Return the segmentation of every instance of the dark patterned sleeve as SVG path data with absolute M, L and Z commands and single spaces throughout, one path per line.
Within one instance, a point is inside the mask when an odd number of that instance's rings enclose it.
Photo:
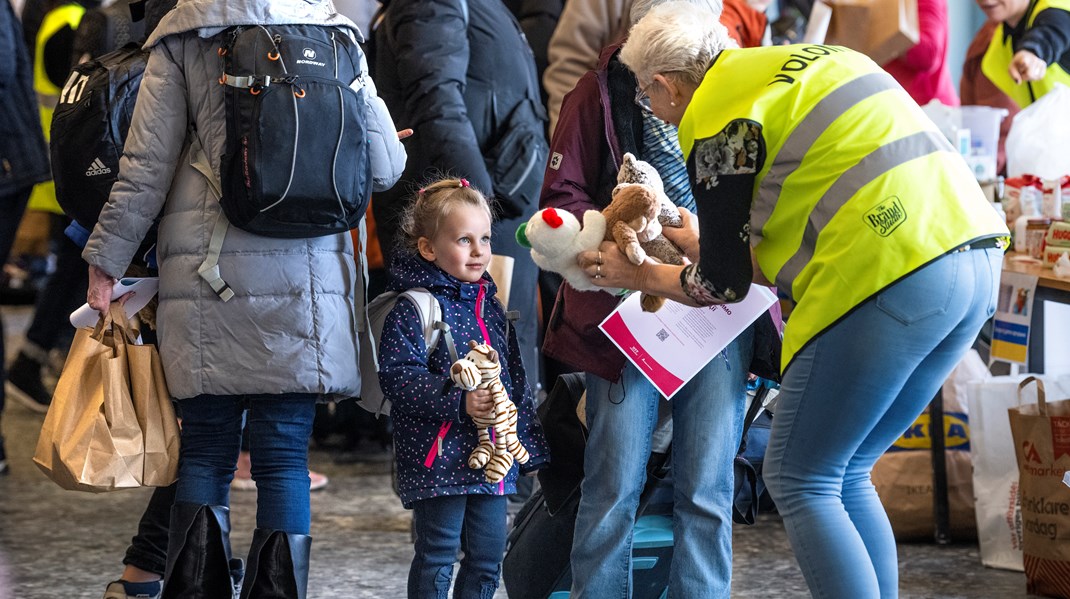
M 750 211 L 756 178 L 765 161 L 765 147 L 760 125 L 753 121 L 736 119 L 715 136 L 695 141 L 687 165 L 698 213 L 700 237 L 700 261 L 684 268 L 681 277 L 682 288 L 690 298 L 701 305 L 741 301 L 748 292 L 753 275 L 750 254 Z

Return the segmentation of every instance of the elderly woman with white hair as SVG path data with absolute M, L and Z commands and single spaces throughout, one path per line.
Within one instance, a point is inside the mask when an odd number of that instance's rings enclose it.
M 674 489 L 674 552 L 669 579 L 670 590 L 675 597 L 727 597 L 730 591 L 732 563 L 733 459 L 739 447 L 748 365 L 752 362 L 754 327 L 749 328 L 712 360 L 669 401 L 664 400 L 653 385 L 598 328 L 618 304 L 619 298 L 610 294 L 580 292 L 563 283 L 545 331 L 543 354 L 585 373 L 588 435 L 584 458 L 584 475 L 571 552 L 572 579 L 571 596 L 628 598 L 635 583 L 631 574 L 632 534 L 650 452 L 664 452 L 666 420 L 672 442 Z M 602 210 L 607 206 L 626 152 L 648 162 L 661 175 L 667 196 L 678 206 L 694 208 L 690 185 L 674 127 L 653 115 L 646 103 L 636 101 L 640 89 L 634 75 L 620 62 L 620 42 L 604 47 L 597 69 L 587 72 L 565 98 L 550 147 L 555 159 L 545 170 L 540 206 L 569 211 L 580 219 L 586 210 Z M 635 0 L 630 16 L 634 22 L 664 0 Z M 691 0 L 698 7 L 721 16 L 721 0 Z
M 691 265 L 630 264 L 611 243 L 579 256 L 579 263 L 597 284 L 643 290 L 696 306 L 734 302 L 744 298 L 752 281 L 775 281 L 781 295 L 796 303 L 784 335 L 781 391 L 763 471 L 810 589 L 816 597 L 896 597 L 898 582 L 896 547 L 889 522 L 869 477 L 873 464 L 924 408 L 995 309 L 1006 227 L 987 203 L 962 159 L 896 81 L 865 56 L 837 46 L 803 45 L 745 49 L 727 48 L 724 28 L 686 3 L 674 2 L 656 7 L 633 28 L 620 58 L 635 74 L 656 115 L 677 125 L 698 212 L 679 233 L 666 229 L 691 260 Z

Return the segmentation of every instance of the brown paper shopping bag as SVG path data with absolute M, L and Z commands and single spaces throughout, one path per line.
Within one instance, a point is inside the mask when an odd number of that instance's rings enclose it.
M 1027 580 L 1027 592 L 1043 596 L 1070 599 L 1070 488 L 1062 483 L 1063 475 L 1070 467 L 1070 400 L 1046 401 L 1043 381 L 1029 376 L 1019 384 L 1019 405 L 1008 410 L 1019 470 L 1024 563 Z M 1037 404 L 1020 404 L 1022 389 L 1035 381 L 1037 389 Z
M 165 387 L 154 347 L 133 345 L 131 330 L 121 307 L 116 303 L 107 315 L 102 316 L 96 327 L 78 329 L 38 440 L 34 460 L 47 476 L 65 489 L 99 492 L 145 485 L 165 485 L 173 482 L 177 461 L 177 424 Z M 159 377 L 152 371 L 154 358 Z
M 128 345 L 126 349 L 128 361 L 130 386 L 136 416 L 142 431 L 144 443 L 144 457 L 142 486 L 168 486 L 176 480 L 178 466 L 180 433 L 176 416 L 165 382 L 161 359 L 154 345 Z

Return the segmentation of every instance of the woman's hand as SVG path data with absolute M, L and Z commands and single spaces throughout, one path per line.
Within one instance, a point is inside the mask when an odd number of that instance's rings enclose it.
M 89 283 L 87 295 L 87 301 L 90 307 L 103 314 L 107 312 L 112 298 L 112 290 L 116 280 L 99 268 L 92 265 L 89 268 Z
M 1044 61 L 1028 50 L 1020 50 L 1014 54 L 1009 69 L 1010 75 L 1017 85 L 1029 81 L 1037 81 L 1044 78 L 1048 66 Z
M 89 268 L 89 283 L 87 295 L 87 302 L 89 306 L 102 314 L 108 312 L 112 297 L 112 290 L 117 280 L 113 278 L 101 269 L 92 265 Z M 129 292 L 116 299 L 122 306 L 136 294 L 133 292 Z
M 699 258 L 699 230 L 697 217 L 685 208 L 678 207 L 682 222 L 682 227 L 663 227 L 662 232 L 666 238 L 680 249 L 691 262 L 696 262 Z
M 465 403 L 466 413 L 470 416 L 475 417 L 488 418 L 493 416 L 494 403 L 492 394 L 489 389 L 476 389 L 465 392 Z
M 648 268 L 647 263 L 638 266 L 632 263 L 620 250 L 616 243 L 611 241 L 603 241 L 598 251 L 585 251 L 577 255 L 577 263 L 584 271 L 595 285 L 603 287 L 623 288 L 633 290 L 642 290 L 645 279 L 645 273 L 644 268 Z

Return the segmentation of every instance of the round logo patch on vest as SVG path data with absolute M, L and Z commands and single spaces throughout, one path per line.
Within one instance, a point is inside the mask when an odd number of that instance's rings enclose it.
M 866 213 L 863 218 L 864 222 L 881 237 L 887 237 L 907 219 L 907 214 L 901 202 L 897 196 L 890 196 Z

